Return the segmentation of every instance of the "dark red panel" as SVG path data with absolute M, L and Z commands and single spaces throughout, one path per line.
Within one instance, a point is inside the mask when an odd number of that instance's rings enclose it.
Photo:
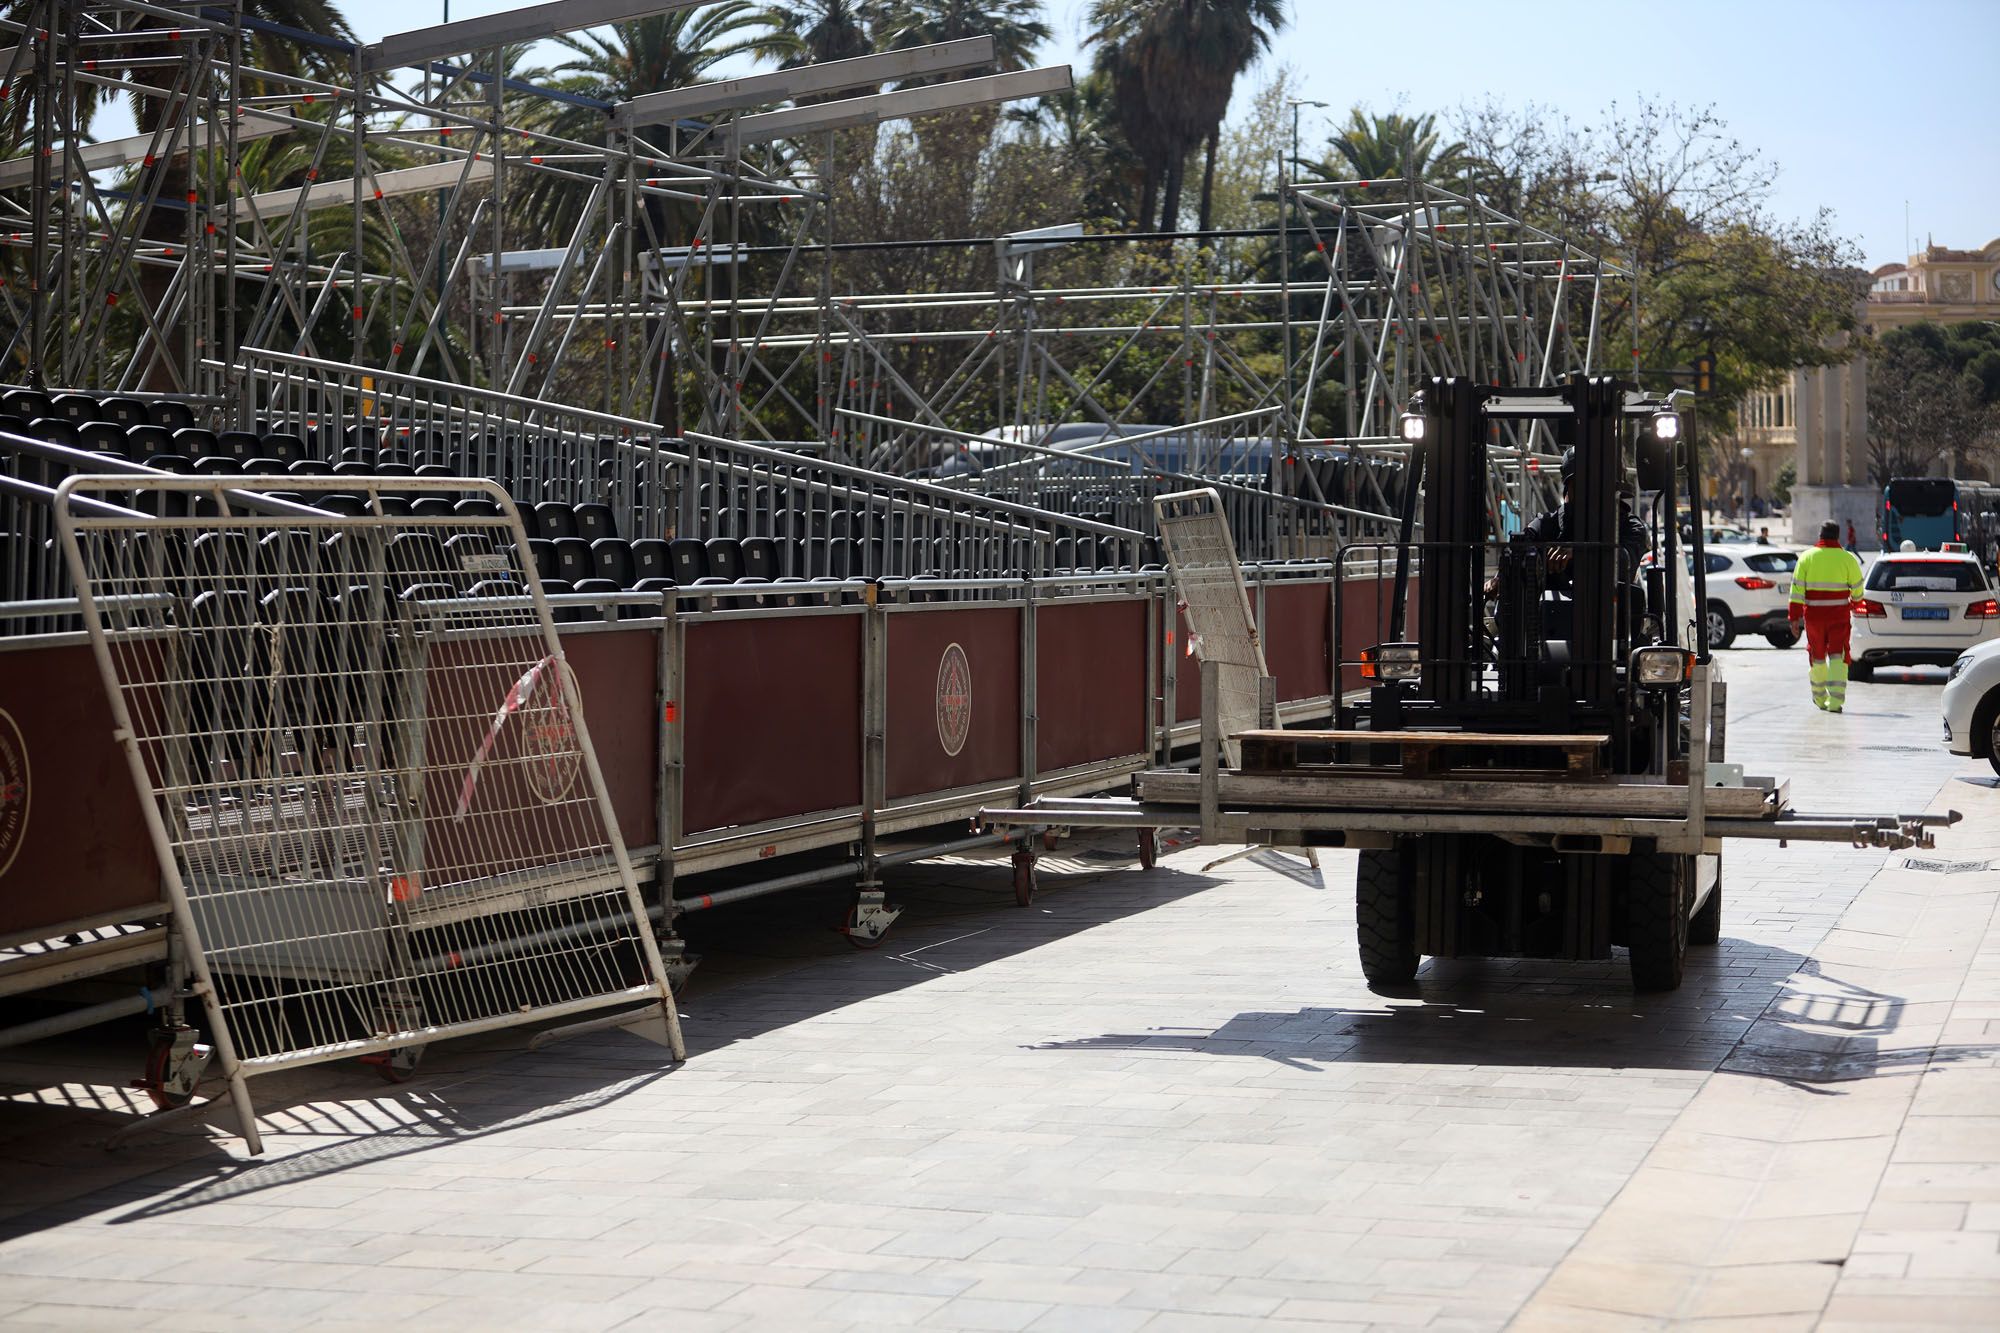
M 856 614 L 694 622 L 688 626 L 681 715 L 684 731 L 683 832 L 696 832 L 861 804 L 862 619 Z
M 1044 605 L 1037 613 L 1037 767 L 1042 773 L 1146 750 L 1146 604 L 1142 601 Z
M 1277 682 L 1277 699 L 1282 702 L 1327 695 L 1331 678 L 1331 588 L 1326 582 L 1271 584 L 1265 591 L 1263 635 L 1267 667 Z
M 0 652 L 0 816 L 0 934 L 12 934 L 154 903 L 161 898 L 158 864 L 123 752 L 114 740 L 111 713 L 90 647 L 75 645 Z
M 656 628 L 564 634 L 563 650 L 577 678 L 589 732 L 624 840 L 630 848 L 648 846 L 657 841 L 657 784 L 659 772 L 659 730 L 656 706 L 660 630 Z
M 886 794 L 896 799 L 1018 776 L 1020 765 L 1020 612 L 1011 606 L 955 610 L 895 612 L 888 617 L 888 644 Z M 955 643 L 963 654 L 970 676 L 962 693 L 943 670 L 948 649 Z M 964 727 L 963 741 L 955 754 L 948 751 L 945 733 L 956 724 Z M 966 706 L 970 715 L 957 724 L 940 718 Z
M 1178 723 L 1198 720 L 1200 716 L 1200 661 L 1188 652 L 1189 630 L 1184 612 L 1177 610 L 1175 614 L 1175 627 L 1172 639 L 1167 646 L 1167 653 L 1171 656 L 1176 674 L 1174 701 L 1175 706 L 1174 721 Z

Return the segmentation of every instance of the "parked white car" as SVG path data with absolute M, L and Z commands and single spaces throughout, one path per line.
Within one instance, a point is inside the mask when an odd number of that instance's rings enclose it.
M 2000 639 L 1994 639 L 1967 650 L 1954 661 L 1941 699 L 1946 745 L 1951 753 L 1986 759 L 2000 774 Z
M 1864 575 L 1864 599 L 1853 618 L 1850 674 L 1854 680 L 1868 680 L 1876 667 L 1899 665 L 1953 665 L 1966 649 L 2000 637 L 2000 600 L 1976 557 L 1964 552 L 1894 552 L 1881 554 Z
M 1761 633 L 1774 647 L 1789 648 L 1799 640 L 1789 622 L 1787 609 L 1792 573 L 1798 561 L 1796 552 L 1772 546 L 1734 543 L 1719 547 L 1710 545 L 1704 549 L 1707 599 L 1706 631 L 1710 649 L 1729 648 L 1738 634 Z

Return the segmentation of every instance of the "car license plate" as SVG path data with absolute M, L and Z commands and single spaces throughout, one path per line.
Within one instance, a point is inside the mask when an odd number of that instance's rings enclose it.
M 1902 612 L 1903 620 L 1943 620 L 1948 619 L 1950 609 L 1943 607 L 1903 607 Z

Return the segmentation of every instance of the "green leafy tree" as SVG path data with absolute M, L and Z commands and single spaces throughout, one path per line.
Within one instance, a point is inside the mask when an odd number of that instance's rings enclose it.
M 1928 321 L 1885 332 L 1869 365 L 1869 441 L 1871 474 L 1879 484 L 1898 476 L 1924 475 L 1943 470 L 1959 474 L 1977 468 L 1990 469 L 2000 449 L 2000 329 L 1981 320 L 1944 326 Z

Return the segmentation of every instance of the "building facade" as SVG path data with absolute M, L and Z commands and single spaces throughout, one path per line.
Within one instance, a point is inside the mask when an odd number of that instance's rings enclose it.
M 1719 467 L 1717 503 L 1734 513 L 1745 495 L 1767 495 L 1788 461 L 1795 469 L 1791 523 L 1796 540 L 1806 540 L 1827 517 L 1853 526 L 1861 548 L 1874 549 L 1879 488 L 1870 477 L 1867 426 L 1867 361 L 1862 356 L 1841 365 L 1793 372 L 1786 382 L 1771 390 L 1749 395 L 1739 409 L 1736 432 Z M 1978 252 L 1931 245 L 1905 263 L 1877 268 L 1857 318 L 1868 335 L 1924 321 L 1946 324 L 1979 319 L 2000 320 L 2000 237 Z

